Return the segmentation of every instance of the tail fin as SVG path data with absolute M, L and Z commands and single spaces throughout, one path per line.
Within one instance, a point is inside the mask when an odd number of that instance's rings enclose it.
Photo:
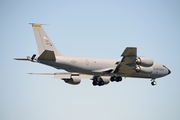
M 55 56 L 61 56 L 61 53 L 57 50 L 53 44 L 50 39 L 45 32 L 42 27 L 41 24 L 31 23 L 30 24 L 32 25 L 34 32 L 36 40 L 39 53 L 39 55 L 40 55 L 38 59 L 45 60 L 55 60 Z

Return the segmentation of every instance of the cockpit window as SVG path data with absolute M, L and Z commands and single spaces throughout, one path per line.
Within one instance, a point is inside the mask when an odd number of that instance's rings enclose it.
M 164 64 L 163 67 L 167 68 L 168 69 Z

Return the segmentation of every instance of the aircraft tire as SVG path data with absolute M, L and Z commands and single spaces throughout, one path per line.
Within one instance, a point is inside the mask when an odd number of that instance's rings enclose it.
M 116 81 L 116 77 L 114 76 L 113 75 L 110 79 L 111 83 L 112 82 Z
M 95 87 L 97 85 L 97 81 L 93 81 L 92 83 Z
M 104 81 L 99 81 L 99 86 L 103 86 L 104 85 Z
M 156 81 L 152 81 L 151 84 L 153 86 L 157 84 Z
M 118 82 L 122 81 L 122 76 L 121 78 L 120 76 L 116 78 L 116 82 Z

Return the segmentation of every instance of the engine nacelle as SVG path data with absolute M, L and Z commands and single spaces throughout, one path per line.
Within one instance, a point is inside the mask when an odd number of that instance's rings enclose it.
M 101 76 L 101 80 L 105 82 L 104 83 L 105 85 L 109 83 L 110 81 L 110 77 L 106 76 Z
M 136 60 L 136 64 L 146 67 L 148 67 L 152 66 L 154 62 L 153 59 L 147 57 L 141 56 L 139 57 L 137 57 Z
M 149 74 L 153 72 L 153 67 L 149 67 L 137 66 L 135 69 L 137 73 L 142 73 Z
M 73 85 L 78 85 L 81 81 L 80 77 L 78 76 L 71 76 L 71 78 L 69 79 L 64 79 L 65 82 L 70 84 Z

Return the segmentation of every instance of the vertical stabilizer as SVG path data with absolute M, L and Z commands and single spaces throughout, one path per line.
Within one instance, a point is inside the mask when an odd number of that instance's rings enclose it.
M 52 42 L 43 29 L 41 25 L 42 24 L 30 23 L 32 25 L 34 32 L 36 40 L 39 53 L 39 55 L 43 58 L 40 58 L 46 60 L 46 59 L 49 55 L 52 56 L 52 54 L 47 54 L 49 53 L 53 53 L 54 57 L 56 56 L 60 56 L 61 55 L 60 53 L 55 47 Z M 44 57 L 41 56 L 43 55 Z M 46 56 L 45 54 L 46 52 Z M 50 52 L 47 52 L 48 51 Z

